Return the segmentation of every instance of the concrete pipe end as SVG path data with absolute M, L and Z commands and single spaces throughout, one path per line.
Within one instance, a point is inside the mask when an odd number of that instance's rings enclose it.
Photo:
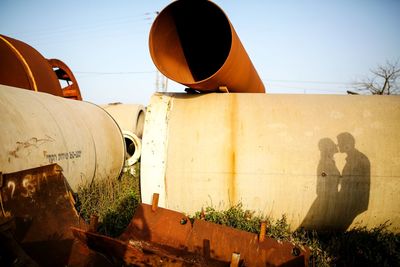
M 141 139 L 135 134 L 129 131 L 122 131 L 123 136 L 125 141 L 126 149 L 126 154 L 125 167 L 129 167 L 128 168 L 132 166 L 139 161 L 141 154 L 141 147 L 142 149 Z

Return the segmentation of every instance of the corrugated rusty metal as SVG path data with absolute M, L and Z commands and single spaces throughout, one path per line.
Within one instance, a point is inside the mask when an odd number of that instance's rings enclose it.
M 180 0 L 172 3 L 160 12 L 153 24 L 150 33 L 149 46 L 152 59 L 158 69 L 167 77 L 179 83 L 200 91 L 214 91 L 224 87 L 231 92 L 265 93 L 265 88 L 227 16 L 217 5 L 209 1 L 186 1 Z
M 78 100 L 82 100 L 81 89 L 80 91 L 79 86 L 77 80 L 76 80 L 74 75 L 70 68 L 65 63 L 58 59 L 53 58 L 47 60 L 50 64 L 53 69 L 59 80 L 64 80 L 68 85 L 62 88 L 63 97 Z
M 0 63 L 0 84 L 18 87 L 31 90 L 44 92 L 59 96 L 63 96 L 60 84 L 52 68 L 48 62 L 37 50 L 25 43 L 15 39 L 0 34 L 0 54 L 1 58 Z

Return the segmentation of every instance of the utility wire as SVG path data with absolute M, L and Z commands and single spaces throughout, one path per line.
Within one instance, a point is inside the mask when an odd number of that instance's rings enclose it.
M 306 80 L 277 80 L 269 79 L 264 81 L 269 82 L 275 82 L 292 83 L 298 83 L 315 84 L 322 84 L 339 85 L 349 85 L 354 83 L 347 82 L 343 82 L 327 81 Z
M 100 20 L 96 20 L 96 22 L 92 23 L 75 25 L 71 24 L 60 25 L 58 24 L 53 27 L 49 27 L 36 30 L 10 32 L 7 34 L 14 35 L 36 35 L 42 33 L 47 33 L 61 32 L 65 30 L 73 30 L 77 28 L 80 29 L 90 27 L 95 27 L 103 25 L 111 25 L 116 23 L 117 24 L 120 22 L 133 22 L 143 20 L 147 20 L 151 19 L 151 15 L 157 12 L 147 12 L 142 14 L 134 16 L 122 16 L 111 18 L 104 19 Z
M 74 74 L 82 74 L 99 75 L 119 75 L 136 74 L 143 74 L 156 73 L 156 71 L 135 71 L 117 72 L 99 72 L 81 71 L 74 71 Z

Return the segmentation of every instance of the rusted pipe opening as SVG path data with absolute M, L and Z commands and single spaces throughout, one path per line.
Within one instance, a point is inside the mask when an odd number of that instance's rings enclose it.
M 232 43 L 232 30 L 229 20 L 220 8 L 212 2 L 206 1 L 193 0 L 191 1 L 176 1 L 165 8 L 158 16 L 153 24 L 150 35 L 150 52 L 154 62 L 160 71 L 168 77 L 182 84 L 192 83 L 204 80 L 215 74 L 224 64 L 230 52 Z

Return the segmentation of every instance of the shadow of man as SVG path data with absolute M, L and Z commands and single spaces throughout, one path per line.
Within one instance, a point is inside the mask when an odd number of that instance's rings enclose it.
M 338 194 L 338 217 L 337 217 L 340 230 L 346 230 L 352 223 L 355 217 L 368 209 L 370 189 L 370 162 L 366 155 L 365 155 L 355 148 L 355 139 L 349 132 L 339 133 L 337 137 L 339 152 L 347 154 L 346 163 L 343 169 L 340 184 L 340 190 Z
M 338 188 L 340 176 L 340 173 L 334 160 L 334 154 L 338 152 L 336 144 L 329 138 L 324 138 L 319 141 L 318 146 L 320 153 L 320 158 L 317 169 L 317 183 L 316 190 L 317 196 L 310 208 L 301 225 L 303 227 L 309 229 L 322 230 L 334 228 L 336 222 L 335 217 L 338 215 L 335 213 L 338 195 Z

